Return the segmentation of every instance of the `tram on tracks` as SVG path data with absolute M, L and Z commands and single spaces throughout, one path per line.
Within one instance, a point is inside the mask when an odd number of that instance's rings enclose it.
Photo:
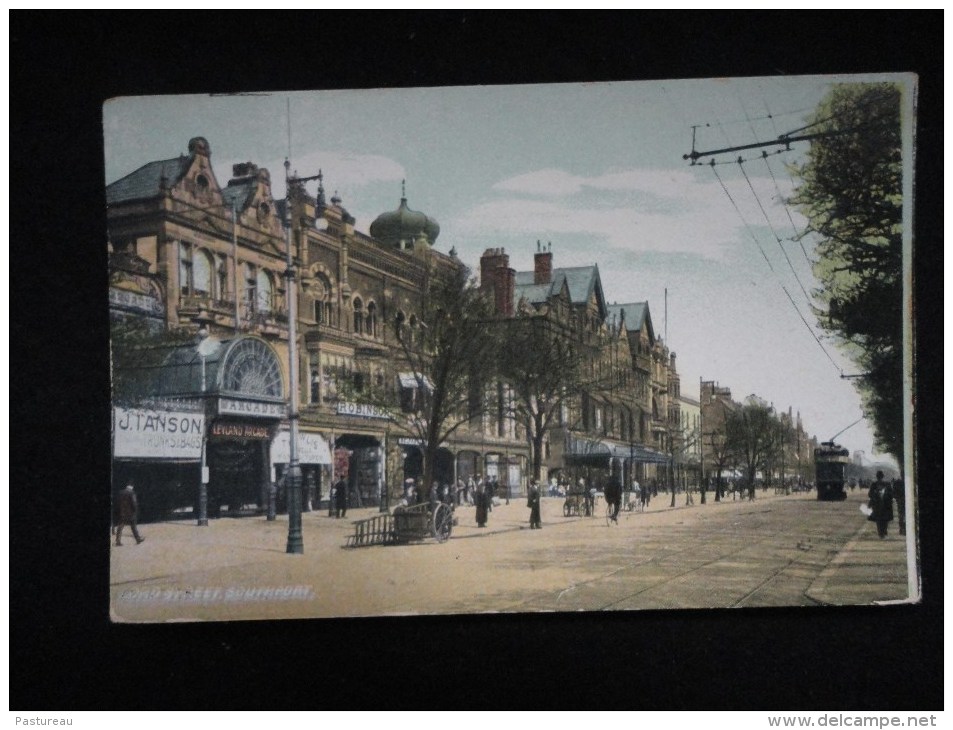
M 847 481 L 847 470 L 849 463 L 849 451 L 832 441 L 821 443 L 814 451 L 815 477 L 817 488 L 817 500 L 822 501 L 840 501 L 846 499 L 847 495 L 845 488 Z

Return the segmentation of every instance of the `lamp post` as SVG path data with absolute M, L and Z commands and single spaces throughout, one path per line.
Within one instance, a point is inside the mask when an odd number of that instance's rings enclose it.
M 213 321 L 204 307 L 192 320 L 199 325 L 197 336 L 198 341 L 196 349 L 201 361 L 201 388 L 203 413 L 208 420 L 207 406 L 206 358 L 216 352 L 220 346 L 218 341 L 209 338 L 209 324 Z M 207 461 L 207 432 L 202 441 L 200 468 L 199 499 L 199 512 L 197 522 L 197 526 L 208 526 L 208 483 L 209 479 Z
M 302 475 L 298 457 L 299 401 L 299 391 L 297 353 L 297 301 L 295 281 L 296 275 L 293 253 L 293 244 L 294 236 L 292 211 L 293 199 L 293 190 L 307 181 L 319 179 L 321 175 L 306 177 L 290 176 L 290 161 L 286 158 L 284 165 L 286 176 L 286 268 L 285 275 L 288 306 L 289 368 L 289 404 L 288 408 L 289 428 L 289 464 L 285 480 L 287 490 L 289 525 L 286 553 L 300 554 L 304 552 L 301 518 L 302 513 L 301 490 Z

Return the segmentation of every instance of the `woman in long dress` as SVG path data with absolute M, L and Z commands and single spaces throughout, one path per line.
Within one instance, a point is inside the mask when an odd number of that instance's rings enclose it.
M 475 498 L 476 520 L 478 527 L 486 527 L 488 512 L 488 494 L 482 480 L 477 483 Z

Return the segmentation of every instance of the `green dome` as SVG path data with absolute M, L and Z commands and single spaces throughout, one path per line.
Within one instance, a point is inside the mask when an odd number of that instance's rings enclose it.
M 402 197 L 397 210 L 381 214 L 373 222 L 370 226 L 370 232 L 371 236 L 385 243 L 398 247 L 402 241 L 407 244 L 411 244 L 418 239 L 421 233 L 425 234 L 431 245 L 436 241 L 440 231 L 439 223 L 424 213 L 412 210 L 408 207 L 406 197 Z

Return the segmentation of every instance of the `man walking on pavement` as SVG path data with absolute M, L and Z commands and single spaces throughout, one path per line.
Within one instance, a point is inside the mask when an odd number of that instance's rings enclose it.
M 871 486 L 868 495 L 868 507 L 872 510 L 868 520 L 875 522 L 877 526 L 878 534 L 881 539 L 887 536 L 888 523 L 893 520 L 893 496 L 890 485 L 884 481 L 884 475 L 882 471 L 877 471 L 876 475 L 877 479 Z
M 119 518 L 116 530 L 116 537 L 115 546 L 121 546 L 121 536 L 124 525 L 128 524 L 138 545 L 145 540 L 140 536 L 137 528 L 138 506 L 137 498 L 132 484 L 130 483 L 122 491 L 121 489 L 118 496 L 119 502 Z

